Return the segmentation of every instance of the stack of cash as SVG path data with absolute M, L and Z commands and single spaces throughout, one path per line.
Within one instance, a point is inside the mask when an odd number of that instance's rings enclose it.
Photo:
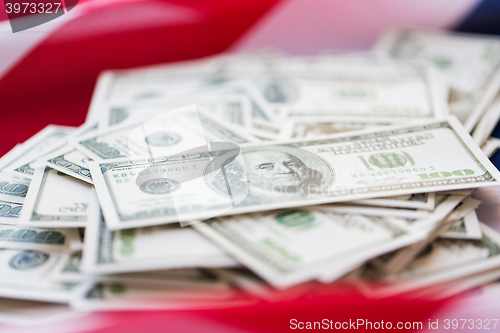
M 78 128 L 50 125 L 0 158 L 0 298 L 61 303 L 80 309 L 173 309 L 233 306 L 259 300 L 273 301 L 305 295 L 326 284 L 332 286 L 351 284 L 373 298 L 404 294 L 428 298 L 447 297 L 500 278 L 500 234 L 477 219 L 476 208 L 482 202 L 470 196 L 477 187 L 499 186 L 500 174 L 487 157 L 499 147 L 498 140 L 489 138 L 500 117 L 500 40 L 482 36 L 397 28 L 381 36 L 371 53 L 326 53 L 313 57 L 295 57 L 269 52 L 217 56 L 212 58 L 137 69 L 107 71 L 99 77 L 85 123 Z

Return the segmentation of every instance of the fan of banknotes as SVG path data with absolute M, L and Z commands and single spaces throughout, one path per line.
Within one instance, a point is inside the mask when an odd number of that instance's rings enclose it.
M 106 71 L 99 77 L 85 124 L 78 128 L 50 125 L 0 158 L 0 298 L 70 304 L 75 309 L 176 309 L 233 306 L 259 300 L 272 301 L 300 297 L 318 287 L 350 284 L 371 298 L 405 294 L 432 299 L 448 297 L 500 278 L 500 234 L 477 219 L 476 209 L 481 202 L 470 195 L 479 187 L 499 186 L 500 174 L 488 158 L 499 146 L 499 140 L 489 138 L 500 117 L 500 40 L 489 37 L 412 29 L 394 29 L 382 35 L 370 53 L 326 53 L 313 57 L 293 57 L 272 51 L 236 54 L 137 69 Z

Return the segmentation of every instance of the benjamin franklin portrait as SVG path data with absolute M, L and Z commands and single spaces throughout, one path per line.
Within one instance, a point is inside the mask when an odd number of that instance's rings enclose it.
M 333 169 L 324 161 L 316 155 L 301 149 L 282 146 L 273 146 L 242 149 L 241 154 L 226 164 L 219 162 L 222 166 L 219 171 L 213 172 L 213 176 L 206 178 L 208 183 L 217 190 L 225 194 L 230 191 L 232 195 L 241 199 L 242 192 L 249 196 L 276 198 L 305 196 L 312 193 L 319 194 L 323 188 L 333 180 Z

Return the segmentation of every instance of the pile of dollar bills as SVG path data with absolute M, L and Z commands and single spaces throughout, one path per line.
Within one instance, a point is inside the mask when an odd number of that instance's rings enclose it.
M 77 309 L 183 309 L 233 306 L 258 300 L 273 301 L 300 297 L 324 286 L 351 286 L 372 298 L 404 294 L 431 299 L 448 297 L 500 278 L 500 234 L 477 219 L 476 209 L 481 202 L 470 195 L 479 187 L 499 186 L 500 174 L 488 158 L 499 146 L 499 140 L 489 138 L 500 117 L 500 40 L 484 36 L 409 29 L 394 29 L 380 37 L 370 53 L 326 53 L 312 57 L 293 57 L 272 51 L 229 55 L 136 69 L 106 71 L 99 77 L 85 123 L 78 128 L 50 125 L 0 158 L 0 296 L 6 299 L 66 303 Z

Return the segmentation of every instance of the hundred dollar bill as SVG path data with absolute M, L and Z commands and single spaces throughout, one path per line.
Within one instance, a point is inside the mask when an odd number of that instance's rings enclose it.
M 500 86 L 500 41 L 494 38 L 484 37 L 446 32 L 430 31 L 414 29 L 394 29 L 382 37 L 375 48 L 397 59 L 424 60 L 433 65 L 443 74 L 447 82 L 451 86 L 450 103 L 450 111 L 460 119 L 467 131 L 471 132 L 481 116 L 496 95 Z
M 210 87 L 239 78 L 243 75 L 261 75 L 267 73 L 270 57 L 259 54 L 239 54 L 232 55 L 217 56 L 166 64 L 123 70 L 112 70 L 104 72 L 100 77 L 94 94 L 94 98 L 91 104 L 97 104 L 113 100 L 119 100 L 125 97 L 132 100 L 145 99 L 160 95 L 165 96 L 175 96 L 182 92 L 197 92 L 199 87 Z M 273 55 L 275 59 L 284 59 Z
M 251 121 L 265 121 L 269 122 L 274 120 L 275 116 L 274 112 L 276 112 L 265 100 L 252 83 L 243 81 L 233 81 L 225 84 L 216 89 L 231 91 L 235 93 L 242 94 L 249 100 L 250 104 L 250 109 Z M 250 128 L 253 128 L 252 124 L 250 122 Z
M 448 114 L 448 108 L 443 97 L 444 88 L 436 74 L 431 68 L 399 64 L 391 67 L 385 66 L 378 68 L 348 68 L 327 71 L 323 74 L 312 73 L 308 71 L 286 75 L 282 78 L 278 79 L 265 78 L 254 83 L 265 97 L 267 102 L 276 109 L 280 120 L 287 116 L 291 117 L 332 116 L 345 116 L 358 117 L 364 120 L 373 120 L 378 121 L 390 118 L 399 120 L 439 118 Z
M 299 139 L 280 143 L 241 146 L 241 151 L 237 149 L 208 149 L 159 158 L 154 161 L 147 159 L 89 162 L 89 166 L 103 211 L 109 228 L 118 229 L 176 222 L 186 222 L 218 216 L 276 209 L 390 196 L 497 185 L 499 177 L 498 171 L 475 144 L 455 118 L 425 123 L 352 133 L 346 133 L 314 140 Z
M 431 243 L 405 270 L 398 274 L 380 279 L 380 274 L 373 270 L 366 270 L 363 277 L 369 279 L 376 279 L 375 284 L 365 290 L 371 295 L 382 296 L 388 296 L 412 290 L 469 276 L 497 268 L 500 264 L 500 234 L 482 223 L 481 226 L 483 237 L 479 240 L 457 240 L 439 239 Z
M 275 138 L 271 138 L 267 135 L 263 135 L 252 133 L 249 130 L 248 134 L 257 142 L 263 142 L 276 141 L 276 139 Z
M 357 202 L 350 203 L 334 204 L 326 205 L 333 210 L 344 213 L 357 213 L 365 215 L 369 215 L 389 217 L 394 217 L 401 218 L 407 220 L 420 220 L 425 218 L 429 216 L 429 212 L 424 210 L 406 209 L 390 207 L 391 208 L 382 207 L 364 206 L 360 206 L 352 204 Z
M 69 144 L 66 144 L 60 148 L 38 159 L 52 168 L 59 171 L 76 178 L 92 184 L 92 180 L 86 162 L 89 158 Z M 97 123 L 86 123 L 80 127 L 68 137 L 68 140 L 88 133 L 97 129 Z
M 22 212 L 18 220 L 20 224 L 42 227 L 82 227 L 86 226 L 89 219 L 90 206 L 98 204 L 93 197 L 92 186 L 87 183 L 69 176 L 40 163 L 35 168 L 35 172 L 30 189 L 27 195 Z
M 80 270 L 82 254 L 81 251 L 77 251 L 64 254 L 58 264 L 54 268 L 50 277 L 51 281 L 58 283 L 71 283 L 73 284 L 81 282 L 85 280 L 85 277 Z
M 248 269 L 211 269 L 212 272 L 220 276 L 224 279 L 229 281 L 234 285 L 248 293 L 259 298 L 272 303 L 292 300 L 300 297 L 311 291 L 317 284 L 316 282 L 306 283 L 287 288 L 286 290 L 275 289 L 258 276 Z
M 74 146 L 95 161 L 130 156 L 146 156 L 151 155 L 155 157 L 164 156 L 206 144 L 207 141 L 216 141 L 233 142 L 239 144 L 251 142 L 241 130 L 232 128 L 204 114 L 198 112 L 195 106 L 191 105 L 177 110 L 164 113 L 147 121 L 113 127 L 106 130 L 84 136 L 73 141 Z
M 195 288 L 208 291 L 209 290 L 213 291 L 218 290 L 222 291 L 226 289 L 228 285 L 227 280 L 219 278 L 219 275 L 214 273 L 215 269 L 201 268 L 183 268 L 179 269 L 172 269 L 138 272 L 104 275 L 96 276 L 95 280 L 103 282 L 120 282 L 146 285 L 152 287 L 167 287 L 175 289 Z
M 50 154 L 43 157 L 43 162 L 51 168 L 64 173 L 75 178 L 82 180 L 88 183 L 93 184 L 90 172 L 87 166 L 88 157 L 78 150 L 71 146 L 67 145 Z
M 367 205 L 387 207 L 406 208 L 417 209 L 430 210 L 434 210 L 435 206 L 435 193 L 415 193 L 417 194 L 412 194 L 400 196 L 396 196 L 383 198 L 369 199 L 355 201 L 352 203 Z
M 280 133 L 280 138 L 284 140 L 286 139 L 307 138 L 317 138 L 322 136 L 345 132 L 356 130 L 368 129 L 373 127 L 386 126 L 393 124 L 396 120 L 394 119 L 384 121 L 380 120 L 376 121 L 366 121 L 360 118 L 336 117 L 311 117 L 306 119 L 302 118 L 293 118 L 287 121 L 283 126 Z
M 264 120 L 256 119 L 258 120 L 253 120 L 248 131 L 250 134 L 264 137 L 270 140 L 275 140 L 279 139 L 281 130 L 278 124 L 269 122 Z
M 206 97 L 202 94 L 198 94 L 194 96 L 165 99 L 156 99 L 145 101 L 139 101 L 126 105 L 113 104 L 105 107 L 103 107 L 99 122 L 99 129 L 104 129 L 121 123 L 125 121 L 130 121 L 134 119 L 140 120 L 146 114 L 157 111 L 166 112 L 180 108 L 191 104 L 195 104 L 200 108 L 204 109 L 212 115 L 228 123 L 246 127 L 250 126 L 251 114 L 251 106 L 250 101 L 244 94 L 222 94 L 215 92 Z
M 404 220 L 410 228 L 414 228 L 418 230 L 422 230 L 426 229 L 429 230 L 433 228 L 438 224 L 459 205 L 466 196 L 465 194 L 463 195 L 446 195 L 436 203 L 436 208 L 432 211 L 428 212 L 428 215 L 423 218 L 416 219 L 406 218 Z
M 19 217 L 20 213 L 22 209 L 22 204 L 12 203 L 10 202 L 0 201 L 0 224 L 17 224 L 17 220 Z
M 200 85 L 200 78 L 207 77 L 214 74 L 218 69 L 210 65 L 209 62 L 188 62 L 188 64 L 195 65 L 190 68 L 179 66 L 178 70 L 173 66 L 155 66 L 152 68 L 128 70 L 124 71 L 108 71 L 101 74 L 95 88 L 87 117 L 86 123 L 91 123 L 99 120 L 102 109 L 117 101 L 122 105 L 154 98 L 158 98 L 167 96 L 176 95 L 180 93 L 191 92 Z
M 482 146 L 494 130 L 500 118 L 500 94 L 497 95 L 490 105 L 489 105 L 484 114 L 475 127 L 471 135 L 475 141 L 479 146 Z
M 0 171 L 0 200 L 20 204 L 22 204 L 24 201 L 30 185 L 31 180 L 28 178 L 20 176 L 4 171 Z
M 405 118 L 433 118 L 446 114 L 446 103 L 441 98 L 444 87 L 440 87 L 439 81 L 430 71 L 405 64 L 378 66 L 345 66 L 329 67 L 328 71 L 312 70 L 305 61 L 301 69 L 290 70 L 290 66 L 283 66 L 279 64 L 294 61 L 285 57 L 273 62 L 241 58 L 235 61 L 229 56 L 205 61 L 191 62 L 194 66 L 159 66 L 147 69 L 108 72 L 101 76 L 88 114 L 97 114 L 108 103 L 118 102 L 124 104 L 136 101 L 198 93 L 215 86 L 236 84 L 245 86 L 246 92 L 251 95 L 258 96 L 252 104 L 254 117 L 266 120 L 282 119 L 288 115 L 308 116 L 315 115 L 352 115 L 376 118 L 388 116 Z
M 417 252 L 421 251 L 416 249 L 420 244 L 429 243 L 434 236 L 433 232 L 436 230 L 445 230 L 443 221 L 452 214 L 453 209 L 460 205 L 465 195 L 448 195 L 438 202 L 435 210 L 429 213 L 427 217 L 419 219 L 409 219 L 403 218 L 398 220 L 404 223 L 405 228 L 414 232 L 421 233 L 426 233 L 422 240 L 398 250 L 390 252 L 377 257 L 369 262 L 383 272 L 390 271 L 395 269 L 399 269 L 397 265 L 404 265 L 412 259 L 413 252 Z M 317 279 L 321 282 L 330 283 L 341 276 L 334 270 L 330 272 L 325 272 Z M 351 267 L 351 271 L 361 266 L 360 264 Z
M 186 287 L 213 288 L 221 285 L 221 281 L 212 273 L 212 269 L 196 268 L 186 268 L 184 269 L 173 269 L 126 273 L 94 276 L 95 280 L 103 281 L 124 282 L 134 282 L 141 283 L 152 286 L 155 285 L 175 287 Z M 54 269 L 50 279 L 55 282 L 60 283 L 78 283 L 86 280 L 86 276 L 81 272 L 82 254 L 81 250 L 76 252 L 66 253 Z
M 0 168 L 6 171 L 11 172 L 24 177 L 31 178 L 34 173 L 34 168 L 36 163 L 36 159 L 56 149 L 65 143 L 65 138 L 76 129 L 72 127 L 49 125 L 28 140 L 22 144 L 21 148 L 16 150 L 16 154 L 9 154 L 9 159 L 2 159 Z
M 237 263 L 209 241 L 190 228 L 182 228 L 175 226 L 163 226 L 151 228 L 143 228 L 114 231 L 108 229 L 100 213 L 94 221 L 87 226 L 86 230 L 81 268 L 83 272 L 91 274 L 104 274 L 191 267 L 235 267 Z
M 107 106 L 116 103 L 122 105 L 149 100 L 191 95 L 219 86 L 228 81 L 240 78 L 242 74 L 258 75 L 268 71 L 261 58 L 253 56 L 223 56 L 207 58 L 201 60 L 187 61 L 181 63 L 153 66 L 139 69 L 107 71 L 100 76 L 93 95 L 86 122 L 90 123 L 99 119 L 100 112 Z
M 402 221 L 404 221 L 407 228 L 414 230 L 425 232 L 429 235 L 437 226 L 441 225 L 443 220 L 459 205 L 460 205 L 465 196 L 466 195 L 450 195 L 445 197 L 441 200 L 439 200 L 434 211 L 428 213 L 427 217 L 416 219 L 406 218 L 402 218 Z M 388 259 L 392 256 L 389 254 L 378 258 L 372 261 L 377 263 L 379 267 L 389 264 Z M 378 260 L 383 258 L 383 260 Z
M 69 243 L 73 240 L 79 237 L 76 230 L 72 229 L 52 229 L 28 227 L 24 227 L 0 225 L 0 248 L 48 251 L 64 251 L 69 249 Z
M 387 254 L 371 261 L 372 266 L 387 274 L 393 274 L 402 270 L 407 267 L 410 262 L 429 244 L 433 242 L 437 237 L 448 229 L 455 221 L 459 220 L 472 211 L 480 204 L 480 201 L 467 197 L 457 205 L 456 200 L 459 196 L 451 195 L 441 202 L 435 211 L 435 216 L 440 218 L 426 228 L 428 234 L 426 238 L 405 248 Z M 453 207 L 453 212 L 448 208 Z
M 136 283 L 129 281 L 116 281 L 111 278 L 107 278 L 105 282 L 85 283 L 81 296 L 74 299 L 71 303 L 71 307 L 75 309 L 88 311 L 105 310 L 163 310 L 202 309 L 231 308 L 248 305 L 255 304 L 255 300 L 238 294 L 236 289 L 229 284 L 221 282 L 215 287 L 194 287 L 179 287 L 175 285 L 152 286 L 144 283 Z
M 215 219 L 193 225 L 194 228 L 275 287 L 283 288 L 319 277 L 326 272 L 337 271 L 348 264 L 349 270 L 342 272 L 341 276 L 351 270 L 353 262 L 361 263 L 392 248 L 398 248 L 422 238 L 423 234 L 411 233 L 396 219 L 338 212 L 318 207 L 314 209 L 295 209 L 273 212 L 235 216 Z
M 203 291 L 226 291 L 228 286 L 227 280 L 221 278 L 213 272 L 215 269 L 199 268 L 182 268 L 180 269 L 171 269 L 154 271 L 126 273 L 96 276 L 94 280 L 102 282 L 129 283 L 151 287 L 164 288 L 166 287 L 179 290 L 185 290 L 193 288 Z
M 220 66 L 229 57 L 213 57 L 200 60 L 189 61 L 173 64 L 160 65 L 128 70 L 122 70 L 108 71 L 101 75 L 103 82 L 107 75 L 109 82 L 105 86 L 105 94 L 102 94 L 106 101 L 113 100 L 120 100 L 122 97 L 127 96 L 132 99 L 145 99 L 151 97 L 153 94 L 150 88 L 153 88 L 156 92 L 161 93 L 159 87 L 178 87 L 177 95 L 181 91 L 193 91 L 190 86 L 199 86 L 203 80 L 209 80 L 210 77 L 214 77 L 220 70 Z M 180 87 L 185 84 L 190 87 Z
M 2 273 L 0 277 L 0 297 L 31 300 L 36 301 L 62 303 L 67 303 L 76 296 L 74 285 L 65 285 L 53 284 L 48 278 L 53 268 L 61 258 L 63 254 L 43 251 L 0 249 L 0 265 Z
M 482 233 L 479 220 L 475 211 L 472 211 L 456 222 L 447 230 L 438 237 L 442 238 L 463 239 L 469 239 L 473 240 L 482 238 Z

